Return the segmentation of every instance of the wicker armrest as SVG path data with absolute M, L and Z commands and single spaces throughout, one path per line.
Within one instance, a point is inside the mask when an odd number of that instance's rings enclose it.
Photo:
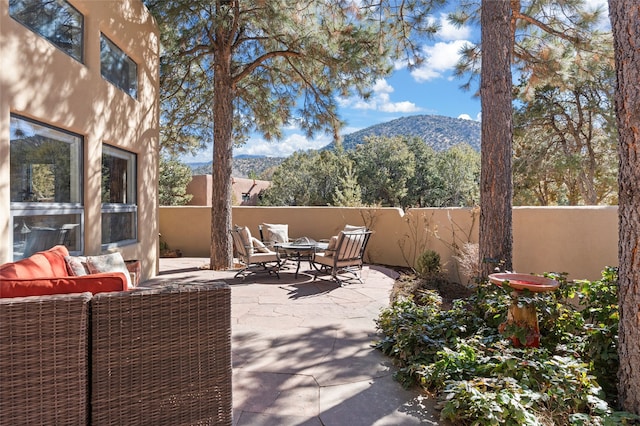
M 88 312 L 91 293 L 8 298 L 0 299 L 0 423 L 7 422 L 14 425 L 55 424 L 62 425 L 86 425 L 88 420 Z
M 174 285 L 150 289 L 139 289 L 128 292 L 96 294 L 91 302 L 92 315 L 91 424 L 154 425 L 211 424 L 232 425 L 230 289 L 225 283 L 198 283 L 190 285 Z

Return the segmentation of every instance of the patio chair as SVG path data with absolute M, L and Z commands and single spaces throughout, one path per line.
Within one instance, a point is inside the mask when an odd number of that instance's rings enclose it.
M 291 242 L 291 238 L 289 238 L 288 229 L 288 224 L 275 224 L 263 223 L 258 226 L 260 236 L 260 240 L 268 247 L 272 247 L 276 244 L 281 243 L 287 243 Z
M 260 241 L 273 251 L 277 251 L 280 258 L 281 264 L 280 266 L 283 267 L 289 259 L 287 251 L 278 248 L 277 245 L 290 243 L 294 240 L 288 236 L 288 224 L 277 224 L 263 223 L 258 226 Z
M 363 284 L 360 272 L 361 272 L 363 263 L 363 258 L 370 236 L 374 232 L 366 229 L 361 230 L 349 231 L 341 231 L 338 236 L 331 239 L 329 246 L 324 252 L 315 254 L 313 258 L 314 265 L 319 272 L 324 272 L 331 275 L 332 279 L 341 285 L 354 279 Z M 340 277 L 350 273 L 354 277 L 344 278 Z M 315 274 L 314 280 L 318 278 L 319 274 Z
M 252 273 L 265 272 L 271 274 L 275 274 L 279 280 L 280 259 L 279 255 L 276 251 L 272 251 L 261 242 L 252 236 L 248 227 L 236 227 L 230 230 L 232 237 L 237 259 L 245 266 L 238 271 L 234 277 L 242 276 L 243 278 Z

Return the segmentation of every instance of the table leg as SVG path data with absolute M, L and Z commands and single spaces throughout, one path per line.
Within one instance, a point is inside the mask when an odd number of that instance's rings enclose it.
M 297 266 L 296 271 L 294 277 L 297 278 L 298 276 L 299 270 L 300 268 L 301 258 L 299 254 L 295 257 L 297 257 Z

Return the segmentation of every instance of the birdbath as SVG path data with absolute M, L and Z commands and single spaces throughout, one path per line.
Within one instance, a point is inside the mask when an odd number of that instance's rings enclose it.
M 540 335 L 536 307 L 532 304 L 520 304 L 519 299 L 525 290 L 535 293 L 548 292 L 556 290 L 559 286 L 559 282 L 549 278 L 527 274 L 509 273 L 498 273 L 489 275 L 489 280 L 494 284 L 500 286 L 506 284 L 513 289 L 513 296 L 511 305 L 508 312 L 507 319 L 499 328 L 501 333 L 510 325 L 514 325 L 519 328 L 526 330 L 526 340 L 524 344 L 525 347 L 539 347 L 540 343 Z M 512 342 L 517 348 L 523 345 L 518 336 L 514 335 L 510 337 Z

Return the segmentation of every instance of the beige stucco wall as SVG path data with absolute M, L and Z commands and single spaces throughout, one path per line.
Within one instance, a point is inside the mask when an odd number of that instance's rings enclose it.
M 212 175 L 194 175 L 186 188 L 186 193 L 192 195 L 192 199 L 186 204 L 194 206 L 211 206 L 212 190 Z
M 84 64 L 76 61 L 46 40 L 9 17 L 7 0 L 0 1 L 0 262 L 10 261 L 12 254 L 10 248 L 9 142 L 10 138 L 9 121 L 13 113 L 84 136 L 84 254 L 98 254 L 101 250 L 101 155 L 103 142 L 137 154 L 138 204 L 138 243 L 118 248 L 126 259 L 140 259 L 142 263 L 142 278 L 154 276 L 157 269 L 158 233 L 157 202 L 157 178 L 159 139 L 158 116 L 158 91 L 159 37 L 157 25 L 140 0 L 96 1 L 69 0 L 84 16 Z M 138 99 L 134 99 L 102 78 L 100 70 L 100 35 L 101 31 L 138 63 Z
M 345 224 L 366 225 L 375 231 L 365 256 L 368 262 L 396 266 L 412 265 L 417 255 L 427 249 L 436 250 L 441 256 L 442 262 L 452 280 L 465 282 L 469 279 L 461 274 L 455 256 L 465 242 L 478 243 L 479 210 L 462 208 L 446 209 L 412 209 L 405 213 L 400 209 L 392 208 L 284 207 L 234 207 L 232 221 L 234 225 L 248 226 L 257 237 L 259 223 L 287 223 L 291 237 L 307 236 L 316 239 L 329 238 L 343 228 Z M 572 279 L 598 279 L 603 266 L 617 266 L 617 207 L 514 207 L 513 212 L 513 232 L 514 236 L 513 261 L 515 271 L 527 273 L 567 272 Z M 182 250 L 185 256 L 209 257 L 211 210 L 207 207 L 160 207 L 160 232 L 170 248 Z

